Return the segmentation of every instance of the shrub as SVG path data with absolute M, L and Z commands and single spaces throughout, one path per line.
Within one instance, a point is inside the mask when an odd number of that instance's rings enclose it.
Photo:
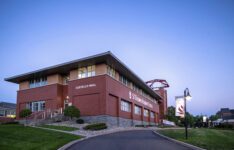
M 100 130 L 108 128 L 106 127 L 108 126 L 104 123 L 94 123 L 96 124 L 91 124 L 84 127 L 85 130 Z
M 27 109 L 23 109 L 24 110 L 21 110 L 19 115 L 22 119 L 23 118 L 27 117 L 32 114 L 31 110 Z
M 2 123 L 7 125 L 8 124 L 19 124 L 19 122 L 17 121 L 13 121 L 9 122 Z
M 80 113 L 79 109 L 74 106 L 70 106 L 66 108 L 65 107 L 64 114 L 64 115 L 70 117 L 72 119 L 74 117 L 79 118 L 80 117 Z
M 85 123 L 84 122 L 84 120 L 82 119 L 78 119 L 77 118 L 76 123 L 81 124 Z
M 216 126 L 215 127 L 215 128 L 224 129 L 234 129 L 234 126 L 230 124 L 220 124 Z

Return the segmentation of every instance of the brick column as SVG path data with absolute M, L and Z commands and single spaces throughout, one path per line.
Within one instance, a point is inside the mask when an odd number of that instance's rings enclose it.
M 122 98 L 118 97 L 117 102 L 117 123 L 118 127 L 120 124 L 119 120 L 121 119 L 119 119 L 120 115 L 120 111 L 121 99 Z
M 134 117 L 134 105 L 135 105 L 132 101 L 131 106 L 131 113 L 132 125 L 135 123 L 133 123 Z
M 141 114 L 142 125 L 144 121 L 144 107 L 141 107 L 142 112 L 141 110 L 142 113 Z

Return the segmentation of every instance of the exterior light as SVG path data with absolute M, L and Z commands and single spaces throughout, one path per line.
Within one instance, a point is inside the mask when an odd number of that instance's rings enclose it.
M 188 88 L 186 88 L 184 92 L 184 96 L 186 100 L 190 101 L 192 98 L 192 96 L 191 96 Z

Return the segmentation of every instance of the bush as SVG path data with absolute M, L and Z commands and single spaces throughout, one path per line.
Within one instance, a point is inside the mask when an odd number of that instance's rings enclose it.
M 84 130 L 100 130 L 108 128 L 106 127 L 108 126 L 104 123 L 94 123 L 96 124 L 91 124 L 84 127 Z
M 220 124 L 216 126 L 215 127 L 215 128 L 224 129 L 234 129 L 234 126 L 230 124 Z
M 10 121 L 12 122 L 8 122 L 2 123 L 6 125 L 9 124 L 19 124 L 19 122 L 17 121 Z
M 78 119 L 77 118 L 76 123 L 80 124 L 84 124 L 84 120 L 82 119 Z
M 80 117 L 80 113 L 79 109 L 74 106 L 70 106 L 66 108 L 65 107 L 64 114 L 64 115 L 70 117 L 72 119 L 74 117 L 79 118 Z
M 24 110 L 21 110 L 19 115 L 22 119 L 23 118 L 27 117 L 32 114 L 31 110 L 27 109 L 23 109 Z

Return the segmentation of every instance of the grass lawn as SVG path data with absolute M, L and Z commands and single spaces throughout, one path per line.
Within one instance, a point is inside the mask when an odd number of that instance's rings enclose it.
M 41 127 L 53 129 L 66 131 L 70 131 L 79 130 L 79 128 L 72 127 L 62 126 L 48 125 L 41 125 L 43 126 L 39 126 Z
M 234 148 L 234 131 L 229 130 L 225 130 L 207 129 L 189 129 L 188 132 L 188 140 L 185 139 L 185 131 L 182 129 L 168 129 L 163 130 L 159 130 L 158 132 L 169 137 L 185 142 L 189 143 L 196 146 L 210 150 L 233 150 Z
M 0 149 L 3 150 L 50 150 L 54 150 L 62 146 L 71 141 L 81 138 L 80 136 L 53 131 L 52 131 L 41 129 L 30 127 L 26 127 L 19 125 L 0 125 Z

